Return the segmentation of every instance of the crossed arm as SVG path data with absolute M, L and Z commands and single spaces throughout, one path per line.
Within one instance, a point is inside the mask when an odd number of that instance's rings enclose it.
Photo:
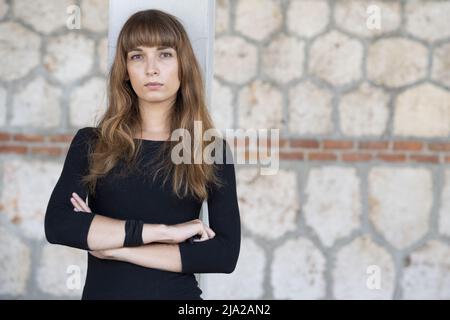
M 89 229 L 87 240 L 87 245 L 90 250 L 96 251 L 121 248 L 123 245 L 125 237 L 125 221 L 111 218 L 101 215 L 95 214 Z M 146 244 L 154 242 L 164 242 L 170 240 L 168 226 L 163 224 L 144 224 L 142 234 L 143 243 Z M 85 213 L 92 213 L 91 210 L 87 204 L 78 194 L 74 192 L 70 200 L 74 207 L 74 211 Z
M 73 193 L 71 200 L 74 207 L 72 215 L 84 215 L 88 217 L 93 215 L 87 235 L 87 251 L 94 256 L 101 259 L 120 260 L 146 267 L 175 272 L 182 272 L 182 263 L 178 244 L 157 243 L 169 240 L 168 226 L 163 224 L 144 224 L 142 235 L 144 245 L 137 247 L 123 247 L 125 235 L 125 221 L 111 218 L 97 214 L 93 214 L 88 206 L 77 193 Z M 49 229 L 50 222 L 47 219 L 47 226 L 46 230 L 47 238 L 51 243 L 58 243 L 60 240 L 56 234 Z
M 157 243 L 163 242 L 169 238 L 167 225 L 149 224 L 144 225 L 142 236 L 144 245 L 137 247 L 123 247 L 125 235 L 124 221 L 110 218 L 87 210 L 87 205 L 82 199 L 87 197 L 87 191 L 81 183 L 80 176 L 85 173 L 88 166 L 86 142 L 90 127 L 79 130 L 75 136 L 68 151 L 61 175 L 51 195 L 45 218 L 45 232 L 47 240 L 51 243 L 64 245 L 89 251 L 93 255 L 103 259 L 114 259 L 128 262 L 150 268 L 154 268 L 168 271 L 188 273 L 231 273 L 235 269 L 240 249 L 240 221 L 235 184 L 234 165 L 230 164 L 224 165 L 219 175 L 225 179 L 227 187 L 212 193 L 208 200 L 209 219 L 211 227 L 217 236 L 205 241 L 191 243 L 186 241 L 173 244 L 169 243 Z M 71 193 L 77 193 L 81 212 L 74 212 L 74 204 L 70 197 Z
M 118 260 L 127 262 L 149 268 L 153 268 L 173 272 L 182 272 L 182 264 L 180 252 L 178 244 L 169 244 L 155 243 L 137 247 L 113 249 L 104 251 L 90 253 L 98 258 L 105 259 Z
M 163 224 L 144 224 L 143 233 L 143 238 L 144 242 L 149 244 L 137 247 L 122 247 L 125 234 L 124 229 L 124 221 L 113 219 L 100 215 L 96 215 L 93 220 L 88 235 L 88 246 L 94 250 L 89 253 L 100 259 L 120 260 L 145 267 L 158 269 L 175 272 L 182 272 L 182 263 L 178 244 L 157 243 L 172 240 L 168 226 Z M 73 192 L 71 200 L 75 211 L 81 214 L 87 213 L 91 213 L 91 210 L 86 202 L 77 194 Z M 208 232 L 208 237 L 212 238 L 215 236 Z

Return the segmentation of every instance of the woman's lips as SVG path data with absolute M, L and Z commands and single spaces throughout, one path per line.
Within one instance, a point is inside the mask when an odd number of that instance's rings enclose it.
M 146 84 L 148 85 L 144 85 L 149 89 L 152 90 L 156 90 L 162 87 L 164 85 L 160 84 Z

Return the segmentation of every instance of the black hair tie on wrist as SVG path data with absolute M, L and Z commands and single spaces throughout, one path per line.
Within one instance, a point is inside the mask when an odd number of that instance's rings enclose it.
M 131 247 L 143 245 L 142 233 L 143 229 L 143 221 L 139 220 L 133 220 L 129 219 L 131 220 L 126 220 L 125 227 L 125 232 L 124 247 Z

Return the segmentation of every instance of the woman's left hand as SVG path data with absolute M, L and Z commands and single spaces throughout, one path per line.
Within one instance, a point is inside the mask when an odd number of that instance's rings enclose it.
M 74 207 L 74 211 L 79 212 L 87 212 L 91 213 L 92 212 L 91 210 L 86 203 L 76 192 L 72 193 L 72 196 L 70 200 Z

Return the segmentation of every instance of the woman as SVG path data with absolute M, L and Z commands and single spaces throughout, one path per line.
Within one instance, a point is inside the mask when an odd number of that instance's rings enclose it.
M 192 162 L 174 163 L 172 149 L 181 142 L 169 140 L 171 133 L 182 128 L 189 138 L 194 136 L 194 121 L 201 121 L 202 133 L 214 127 L 205 105 L 202 76 L 186 32 L 174 16 L 158 10 L 148 10 L 135 13 L 127 21 L 119 34 L 115 56 L 108 78 L 108 108 L 96 127 L 86 127 L 78 130 L 70 146 L 61 175 L 50 197 L 45 218 L 46 239 L 51 243 L 64 245 L 88 251 L 88 268 L 82 299 L 201 299 L 201 291 L 193 273 L 231 273 L 235 268 L 239 256 L 241 232 L 234 168 L 228 144 L 221 138 L 216 139 L 214 155 L 222 155 L 224 160 L 212 164 Z M 193 152 L 182 153 L 190 159 L 200 152 L 198 146 L 207 146 L 197 135 L 197 140 L 182 139 L 183 146 L 197 146 Z M 203 200 L 207 200 L 210 227 L 198 219 Z

